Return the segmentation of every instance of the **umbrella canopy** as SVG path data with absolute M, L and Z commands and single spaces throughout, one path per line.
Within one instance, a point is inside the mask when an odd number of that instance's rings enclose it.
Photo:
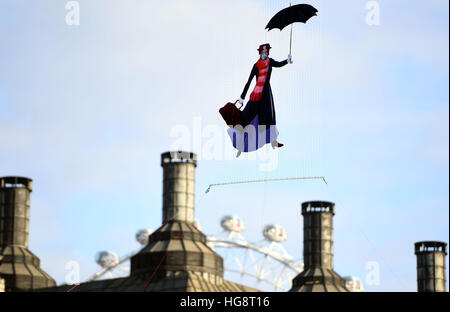
M 318 11 L 312 6 L 307 4 L 300 4 L 291 6 L 280 11 L 274 16 L 272 18 L 267 25 L 266 28 L 269 31 L 276 28 L 280 29 L 280 31 L 287 26 L 295 22 L 299 22 L 306 23 L 312 16 L 316 16 Z

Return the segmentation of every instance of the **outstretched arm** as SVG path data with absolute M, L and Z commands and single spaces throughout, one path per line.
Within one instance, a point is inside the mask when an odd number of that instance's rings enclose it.
M 270 63 L 272 66 L 273 67 L 282 67 L 286 65 L 287 63 L 288 65 L 288 61 L 287 59 L 281 62 L 278 62 L 272 59 L 271 59 Z
M 253 79 L 254 75 L 255 77 L 257 73 L 257 67 L 254 65 L 252 69 L 248 80 L 241 95 L 241 99 L 245 99 L 246 94 L 249 88 L 250 84 Z

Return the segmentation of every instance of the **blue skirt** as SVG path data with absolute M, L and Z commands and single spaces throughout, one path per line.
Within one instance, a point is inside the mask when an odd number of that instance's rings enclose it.
M 279 134 L 276 125 L 271 125 L 267 126 L 263 125 L 259 125 L 259 117 L 260 116 L 256 115 L 250 124 L 244 128 L 237 126 L 233 128 L 229 128 L 227 132 L 231 140 L 234 147 L 238 150 L 242 152 L 252 152 L 257 150 L 262 147 L 267 143 L 271 143 L 277 139 Z

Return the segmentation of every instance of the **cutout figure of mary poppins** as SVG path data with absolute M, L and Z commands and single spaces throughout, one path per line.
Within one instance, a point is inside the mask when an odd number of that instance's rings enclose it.
M 256 84 L 242 113 L 241 120 L 241 124 L 233 128 L 228 128 L 228 133 L 233 143 L 233 145 L 238 151 L 236 158 L 243 152 L 250 152 L 255 151 L 262 147 L 270 142 L 273 149 L 278 148 L 284 145 L 277 141 L 279 133 L 276 124 L 276 117 L 273 97 L 270 84 L 270 80 L 273 67 L 282 67 L 289 63 L 293 63 L 290 53 L 287 59 L 281 62 L 278 62 L 269 57 L 271 47 L 269 43 L 260 45 L 258 49 L 260 57 L 253 67 L 248 80 L 238 102 L 242 105 L 251 83 L 254 77 L 256 77 Z

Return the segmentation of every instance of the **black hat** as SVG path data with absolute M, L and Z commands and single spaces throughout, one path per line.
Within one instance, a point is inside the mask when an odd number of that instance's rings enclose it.
M 263 44 L 259 46 L 258 51 L 261 52 L 261 51 L 265 46 L 269 51 L 271 48 L 271 47 L 269 43 L 265 43 L 267 44 Z

